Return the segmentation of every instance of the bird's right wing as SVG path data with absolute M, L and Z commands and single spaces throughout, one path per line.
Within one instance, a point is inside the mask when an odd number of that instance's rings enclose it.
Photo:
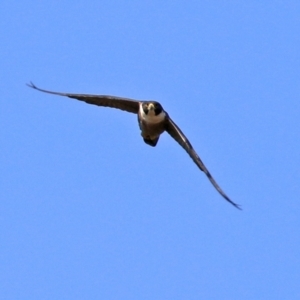
M 118 109 L 137 114 L 139 109 L 139 106 L 140 102 L 138 101 L 126 98 L 112 96 L 104 95 L 95 95 L 83 94 L 63 93 L 46 90 L 39 88 L 32 83 L 28 84 L 28 86 L 39 91 L 47 93 L 61 96 L 65 96 L 71 98 L 86 102 L 87 103 L 105 107 L 109 107 Z

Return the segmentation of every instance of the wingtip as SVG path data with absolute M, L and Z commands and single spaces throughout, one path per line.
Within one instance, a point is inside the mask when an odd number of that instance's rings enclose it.
M 237 204 L 234 204 L 234 206 L 238 209 L 242 211 L 243 210 L 241 206 Z
M 31 80 L 30 83 L 26 83 L 27 86 L 32 88 L 37 89 L 37 88 L 33 82 Z
M 238 204 L 232 201 L 220 188 L 218 189 L 217 187 L 217 189 L 222 196 L 223 196 L 223 198 L 236 208 L 240 210 L 243 210 L 241 206 L 241 205 Z
M 243 210 L 241 206 L 241 205 L 238 204 L 234 202 L 227 197 L 224 197 L 227 201 L 235 207 L 240 210 Z

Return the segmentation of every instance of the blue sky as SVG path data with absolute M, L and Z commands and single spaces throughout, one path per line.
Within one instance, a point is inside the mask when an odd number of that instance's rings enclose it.
M 11 1 L 1 1 L 0 35 L 1 39 L 0 55 L 1 81 L 0 138 L 1 143 L 0 204 L 0 298 L 5 299 L 300 299 L 300 293 L 300 189 L 299 185 L 300 113 L 300 1 L 292 1 L 58 1 L 46 2 L 25 0 L 17 4 Z M 66 98 L 44 94 L 25 87 L 30 80 L 42 88 L 66 92 L 104 94 L 159 101 L 187 136 L 216 180 L 232 200 L 242 205 L 244 211 L 239 211 L 222 199 L 204 175 L 169 135 L 163 134 L 156 148 L 146 146 L 140 135 L 135 115 L 116 110 L 97 107 Z

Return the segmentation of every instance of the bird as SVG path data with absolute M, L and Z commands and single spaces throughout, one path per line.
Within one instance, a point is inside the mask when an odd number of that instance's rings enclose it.
M 103 107 L 108 107 L 122 110 L 127 112 L 136 114 L 138 119 L 138 124 L 141 131 L 141 135 L 145 143 L 150 146 L 155 147 L 159 140 L 161 134 L 166 131 L 188 154 L 200 170 L 203 171 L 211 183 L 223 198 L 235 207 L 241 210 L 240 205 L 232 201 L 219 186 L 202 161 L 196 152 L 188 139 L 181 130 L 170 117 L 168 113 L 165 111 L 160 103 L 156 101 L 147 101 L 135 100 L 127 98 L 114 96 L 104 95 L 81 94 L 58 92 L 52 91 L 39 88 L 31 82 L 26 86 L 45 93 L 67 97 L 85 102 L 91 104 Z

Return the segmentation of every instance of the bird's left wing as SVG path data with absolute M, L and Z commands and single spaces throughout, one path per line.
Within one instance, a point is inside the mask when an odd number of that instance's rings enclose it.
M 167 119 L 166 127 L 166 131 L 181 145 L 193 160 L 200 170 L 204 172 L 210 181 L 220 194 L 230 203 L 234 206 L 239 209 L 241 209 L 239 205 L 233 202 L 223 191 L 219 186 L 210 173 L 196 152 L 187 138 L 180 129 L 172 120 L 169 116 Z
M 139 106 L 140 102 L 132 99 L 118 97 L 105 95 L 95 95 L 83 94 L 63 93 L 57 92 L 41 89 L 36 86 L 31 82 L 28 86 L 39 91 L 47 93 L 61 96 L 65 96 L 71 98 L 86 102 L 87 103 L 105 107 L 109 107 L 123 110 L 129 112 L 137 114 L 139 109 Z

